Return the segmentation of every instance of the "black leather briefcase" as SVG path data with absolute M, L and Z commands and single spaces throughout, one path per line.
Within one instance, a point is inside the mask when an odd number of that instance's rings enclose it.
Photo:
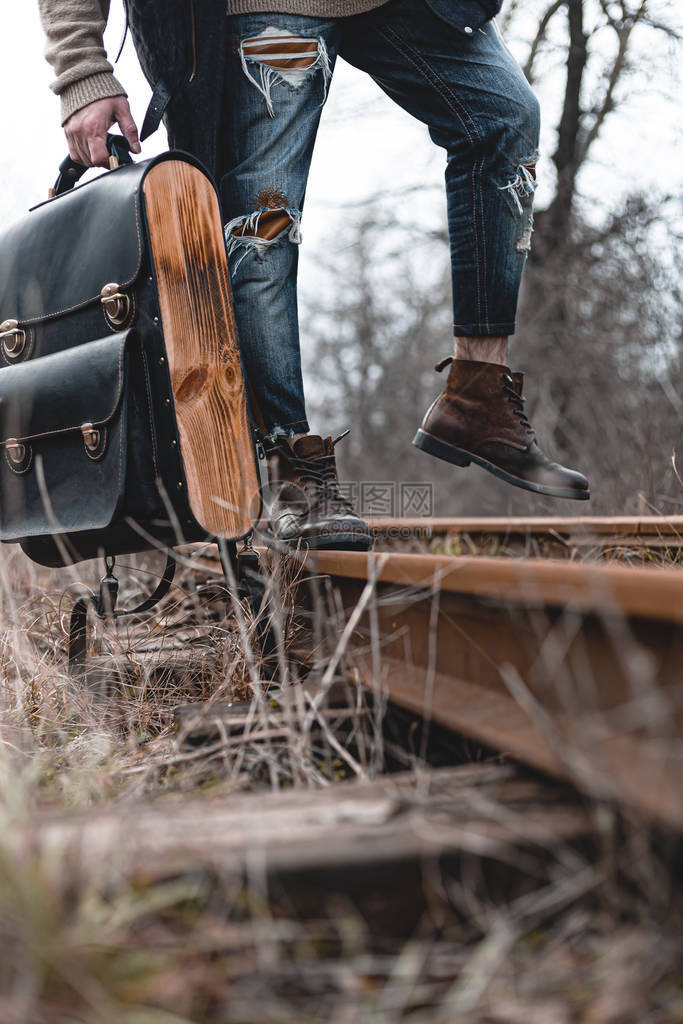
M 130 544 L 130 530 L 140 530 L 135 543 L 150 546 L 146 530 L 151 527 L 160 539 L 163 535 L 164 511 L 157 487 L 152 402 L 146 358 L 139 337 L 133 329 L 7 368 L 0 372 L 0 409 L 5 451 L 0 467 L 3 541 L 19 541 L 39 561 L 53 560 L 55 551 L 64 563 L 100 548 L 111 554 Z
M 100 555 L 114 555 L 207 538 L 235 540 L 248 535 L 260 513 L 258 476 L 236 333 L 217 190 L 202 167 L 187 154 L 172 152 L 135 164 L 127 162 L 81 186 L 71 188 L 82 169 L 66 160 L 53 196 L 0 236 L 0 540 L 19 543 L 32 559 L 46 565 L 61 565 Z

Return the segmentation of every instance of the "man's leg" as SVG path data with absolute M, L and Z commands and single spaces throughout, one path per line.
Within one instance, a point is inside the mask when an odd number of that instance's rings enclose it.
M 424 0 L 397 0 L 345 23 L 339 53 L 351 63 L 368 72 L 388 95 L 427 126 L 434 142 L 447 150 L 446 182 L 453 290 L 455 355 L 438 366 L 452 365 L 446 390 L 429 411 L 414 442 L 423 450 L 458 465 L 477 463 L 514 485 L 562 497 L 588 498 L 587 481 L 580 475 L 550 462 L 541 452 L 524 412 L 521 374 L 512 375 L 507 366 L 507 339 L 514 331 L 520 279 L 531 243 L 539 125 L 539 106 L 521 71 L 491 23 L 468 36 L 434 14 Z
M 203 160 L 217 178 L 225 220 L 233 294 L 241 351 L 252 394 L 268 430 L 308 432 L 300 362 L 296 283 L 301 214 L 312 152 L 336 54 L 333 21 L 284 15 L 266 14 L 226 16 L 221 4 L 196 4 L 197 73 L 177 102 L 172 103 L 167 120 L 171 145 L 185 148 Z
M 302 211 L 313 147 L 337 52 L 339 34 L 336 20 L 281 14 L 224 15 L 219 4 L 197 5 L 198 74 L 169 118 L 173 144 L 189 149 L 207 161 L 218 179 L 226 225 L 226 237 L 239 342 L 255 413 L 263 424 L 271 485 L 280 482 L 270 515 L 273 532 L 288 543 L 304 542 L 318 546 L 369 546 L 369 533 L 338 490 L 333 441 L 308 433 L 301 368 L 297 302 L 297 273 Z

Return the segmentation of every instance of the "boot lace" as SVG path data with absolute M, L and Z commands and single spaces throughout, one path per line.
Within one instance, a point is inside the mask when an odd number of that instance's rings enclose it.
M 353 504 L 344 496 L 339 487 L 336 471 L 336 462 L 334 454 L 328 454 L 305 458 L 298 456 L 293 451 L 287 456 L 301 483 L 313 483 L 315 490 L 315 496 L 311 508 L 319 507 L 326 503 L 331 503 L 342 512 L 354 514 Z M 332 441 L 333 447 L 351 431 L 346 430 Z
M 535 435 L 534 430 L 525 413 L 524 406 L 525 400 L 517 391 L 514 386 L 514 380 L 508 373 L 503 373 L 499 376 L 503 382 L 502 390 L 506 396 L 508 402 L 514 405 L 513 414 L 519 418 L 520 425 L 524 427 L 532 439 Z

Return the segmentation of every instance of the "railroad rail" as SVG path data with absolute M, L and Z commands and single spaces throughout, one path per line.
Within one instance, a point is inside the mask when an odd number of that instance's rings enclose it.
M 683 571 L 675 564 L 652 567 L 608 564 L 598 559 L 509 558 L 378 550 L 372 553 L 320 552 L 284 556 L 299 561 L 298 604 L 309 614 L 317 610 L 325 621 L 333 607 L 345 609 L 344 654 L 366 688 L 384 694 L 396 704 L 534 768 L 571 781 L 588 793 L 632 807 L 651 819 L 683 832 Z M 582 517 L 574 519 L 506 519 L 370 520 L 376 536 L 388 535 L 397 524 L 431 531 L 431 536 L 479 536 L 584 538 L 590 546 L 600 537 L 605 546 L 639 538 L 645 544 L 679 545 L 683 534 L 683 517 L 605 518 Z M 206 549 L 193 552 L 205 569 L 210 565 Z
M 645 554 L 650 551 L 683 551 L 683 516 L 599 517 L 588 516 L 559 518 L 553 517 L 503 517 L 481 518 L 449 517 L 409 517 L 397 518 L 373 516 L 367 519 L 376 542 L 413 542 L 441 546 L 449 543 L 459 545 L 465 553 L 478 553 L 482 547 L 491 553 L 524 553 L 532 555 L 546 551 L 557 557 L 624 549 Z
M 319 577 L 328 577 L 354 624 L 347 628 L 348 649 L 363 684 L 376 691 L 381 688 L 394 702 L 543 771 L 570 779 L 592 794 L 629 804 L 651 817 L 683 831 L 683 759 L 680 754 L 683 719 L 683 574 L 676 568 L 639 568 L 533 559 L 511 559 L 384 553 L 318 552 L 302 558 L 312 584 L 311 608 L 320 597 Z

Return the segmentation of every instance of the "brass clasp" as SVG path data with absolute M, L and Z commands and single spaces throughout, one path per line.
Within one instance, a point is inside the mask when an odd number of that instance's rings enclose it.
M 26 332 L 20 328 L 17 320 L 13 319 L 9 319 L 0 324 L 0 337 L 5 355 L 10 358 L 15 358 L 19 356 L 24 349 L 26 342 Z
M 103 306 L 105 314 L 109 322 L 115 326 L 120 326 L 125 323 L 130 311 L 130 297 L 120 291 L 120 285 L 116 283 L 109 283 L 104 286 L 101 291 L 101 302 Z
M 92 452 L 96 451 L 100 444 L 101 435 L 99 430 L 93 427 L 93 423 L 84 423 L 81 427 L 81 431 L 84 443 L 87 449 Z
M 24 462 L 26 455 L 26 446 L 18 441 L 14 438 L 10 438 L 5 443 L 6 450 L 9 457 L 14 464 L 19 465 Z

